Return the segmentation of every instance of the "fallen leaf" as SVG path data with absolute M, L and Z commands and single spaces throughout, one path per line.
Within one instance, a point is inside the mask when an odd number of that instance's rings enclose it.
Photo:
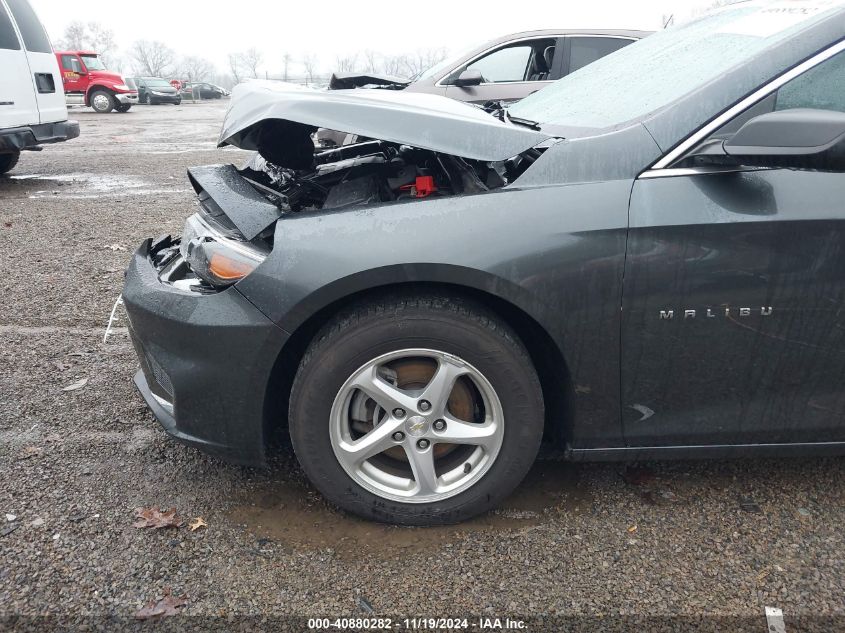
M 62 389 L 62 391 L 67 392 L 78 390 L 84 387 L 88 382 L 88 378 L 84 378 L 67 386 Z
M 146 605 L 135 613 L 135 619 L 142 620 L 158 619 L 178 615 L 181 608 L 187 604 L 187 595 L 177 596 L 173 596 L 170 588 L 166 588 L 163 597 L 157 600 L 152 600 Z
M 765 569 L 759 573 L 756 577 L 757 582 L 761 582 L 763 580 L 770 574 L 770 570 L 769 569 Z
M 119 244 L 111 244 L 104 247 L 114 251 L 124 251 L 127 249 L 126 248 Z
M 628 533 L 635 533 L 639 527 L 635 524 L 628 527 L 627 530 Z
M 207 528 L 207 524 L 202 517 L 197 517 L 189 523 L 189 529 L 193 532 L 203 527 Z
M 152 528 L 157 529 L 169 527 L 181 527 L 182 521 L 177 517 L 175 507 L 167 511 L 161 511 L 157 506 L 150 508 L 136 508 L 135 513 L 139 520 L 134 523 L 132 527 L 141 528 Z
M 19 454 L 18 460 L 24 460 L 40 455 L 43 450 L 39 447 L 31 445 L 23 448 Z

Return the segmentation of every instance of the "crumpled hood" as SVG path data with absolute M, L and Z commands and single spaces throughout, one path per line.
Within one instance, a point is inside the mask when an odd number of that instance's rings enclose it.
M 262 122 L 276 120 L 289 121 L 319 128 L 325 128 L 481 161 L 499 161 L 511 158 L 552 137 L 542 132 L 500 121 L 479 108 L 441 96 L 388 90 L 351 90 L 319 91 L 281 82 L 253 81 L 235 87 L 219 141 L 219 147 L 228 144 L 247 150 L 257 150 L 257 133 Z
M 328 88 L 332 90 L 349 89 L 367 86 L 376 86 L 384 88 L 400 89 L 407 86 L 412 82 L 409 80 L 389 75 L 374 73 L 333 73 L 330 79 Z

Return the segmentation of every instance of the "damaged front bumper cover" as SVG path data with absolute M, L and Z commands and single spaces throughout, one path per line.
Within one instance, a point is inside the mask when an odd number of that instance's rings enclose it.
M 126 274 L 123 296 L 130 323 L 130 334 L 142 368 L 135 377 L 135 384 L 159 423 L 175 439 L 231 462 L 255 466 L 264 464 L 266 431 L 265 398 L 269 376 L 288 335 L 268 319 L 235 288 L 214 294 L 197 294 L 162 282 L 151 257 L 154 246 L 152 240 L 146 240 L 134 255 Z

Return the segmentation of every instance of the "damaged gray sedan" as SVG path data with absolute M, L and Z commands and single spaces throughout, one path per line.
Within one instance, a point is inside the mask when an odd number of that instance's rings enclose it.
M 134 381 L 158 420 L 174 438 L 236 463 L 263 465 L 274 437 L 287 432 L 304 471 L 329 501 L 369 519 L 415 525 L 457 522 L 493 507 L 514 489 L 531 467 L 543 437 L 565 449 L 570 460 L 845 452 L 845 344 L 841 317 L 845 283 L 845 96 L 845 10 L 831 2 L 786 12 L 769 3 L 748 1 L 639 41 L 505 110 L 488 111 L 436 95 L 370 90 L 313 91 L 259 81 L 237 87 L 219 142 L 257 152 L 245 166 L 217 165 L 188 171 L 200 206 L 179 237 L 164 236 L 142 243 L 127 271 L 124 298 L 141 367 Z M 372 140 L 315 153 L 312 135 L 316 128 L 338 129 Z

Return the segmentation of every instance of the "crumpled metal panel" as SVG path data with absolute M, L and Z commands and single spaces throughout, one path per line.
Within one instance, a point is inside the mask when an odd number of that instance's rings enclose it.
M 386 87 L 396 89 L 404 87 L 410 84 L 410 80 L 390 75 L 375 73 L 343 73 L 337 72 L 332 75 L 328 86 L 330 90 L 350 89 L 355 88 L 373 85 L 373 86 Z
M 271 203 L 246 181 L 240 175 L 233 165 L 210 165 L 212 166 L 194 167 L 188 170 L 189 179 L 198 194 L 202 189 L 210 196 L 247 240 L 252 240 L 281 216 L 281 210 L 275 205 Z
M 219 142 L 220 146 L 228 144 L 248 150 L 256 150 L 257 130 L 261 122 L 273 119 L 291 121 L 319 128 L 331 129 L 471 159 L 486 161 L 501 161 L 515 156 L 552 137 L 542 132 L 500 121 L 479 108 L 438 95 L 385 90 L 353 90 L 319 91 L 280 82 L 253 81 L 235 86 Z

